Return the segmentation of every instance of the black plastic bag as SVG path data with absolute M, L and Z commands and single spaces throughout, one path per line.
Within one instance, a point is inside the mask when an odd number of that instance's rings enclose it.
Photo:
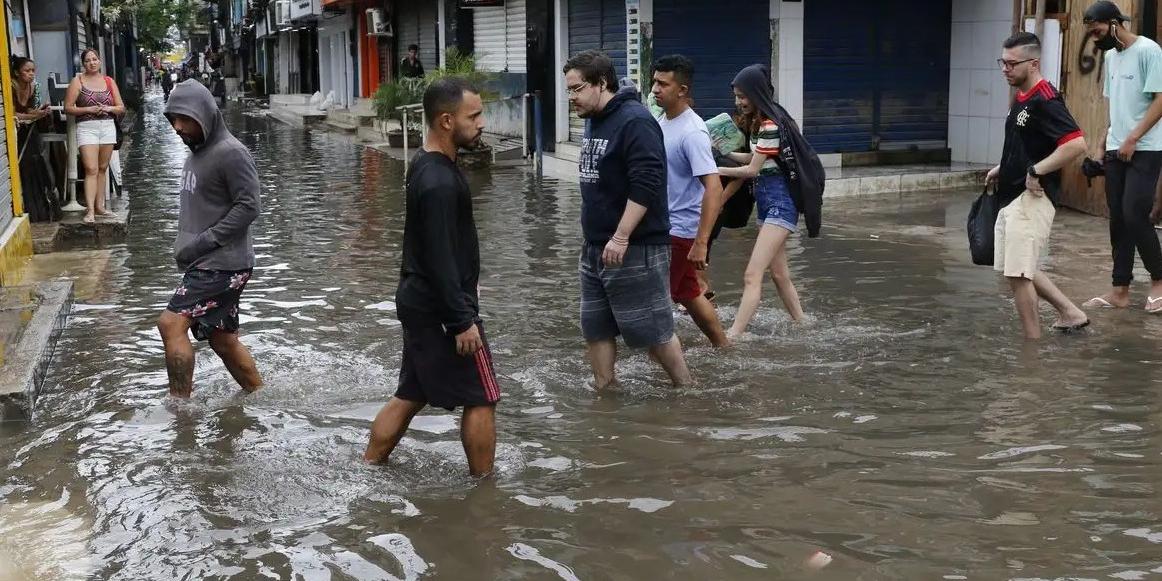
M 124 141 L 124 130 L 122 126 L 122 121 L 123 117 L 113 116 L 112 120 L 113 120 L 115 127 L 115 143 L 113 149 L 118 151 L 122 148 Z
M 725 228 L 734 229 L 743 228 L 749 225 L 752 212 L 755 205 L 755 200 L 753 194 L 753 179 L 747 179 L 734 195 L 724 203 L 716 223 L 716 231 Z M 728 156 L 719 154 L 715 152 L 715 161 L 719 167 L 739 167 L 743 165 L 735 161 Z M 723 179 L 724 188 L 732 179 Z
M 967 222 L 967 232 L 972 260 L 974 264 L 992 266 L 994 262 L 995 224 L 1000 210 L 997 195 L 989 192 L 989 188 L 986 184 L 984 190 L 971 207 Z

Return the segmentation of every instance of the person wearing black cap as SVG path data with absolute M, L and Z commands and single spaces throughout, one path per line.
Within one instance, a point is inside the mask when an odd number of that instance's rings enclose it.
M 1099 49 L 1104 50 L 1104 92 L 1109 101 L 1109 128 L 1103 139 L 1099 136 L 1094 158 L 1104 160 L 1113 262 L 1112 291 L 1085 302 L 1085 307 L 1124 308 L 1130 306 L 1129 292 L 1136 249 L 1153 281 L 1144 309 L 1150 313 L 1162 313 L 1162 248 L 1152 226 L 1151 215 L 1157 215 L 1162 202 L 1155 192 L 1162 164 L 1162 129 L 1157 125 L 1162 116 L 1162 48 L 1151 39 L 1131 33 L 1123 26 L 1127 20 L 1115 3 L 1103 0 L 1093 4 L 1083 16 L 1088 32 Z

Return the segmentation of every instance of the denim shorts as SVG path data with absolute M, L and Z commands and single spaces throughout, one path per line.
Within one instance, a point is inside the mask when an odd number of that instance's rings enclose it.
M 757 208 L 757 221 L 759 225 L 768 224 L 781 227 L 793 233 L 797 231 L 797 225 L 799 218 L 799 213 L 792 198 L 786 178 L 781 175 L 759 176 L 755 181 L 754 190 Z
M 627 346 L 635 348 L 645 348 L 667 343 L 673 339 L 674 333 L 673 317 L 669 286 L 671 248 L 669 244 L 651 245 L 630 245 L 620 267 L 606 267 L 600 257 L 605 247 L 584 243 L 578 264 L 581 286 L 581 324 L 583 336 L 587 342 L 610 340 L 621 334 Z

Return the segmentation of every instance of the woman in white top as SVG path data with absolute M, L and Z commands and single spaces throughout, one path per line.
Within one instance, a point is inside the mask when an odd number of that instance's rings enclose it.
M 108 166 L 116 141 L 115 117 L 125 114 L 125 108 L 116 83 L 109 77 L 102 74 L 100 57 L 96 49 L 88 48 L 81 53 L 83 72 L 70 82 L 65 97 L 65 112 L 76 117 L 76 137 L 85 171 L 84 186 L 87 211 L 83 222 L 92 223 L 97 215 L 106 215 L 105 202 Z

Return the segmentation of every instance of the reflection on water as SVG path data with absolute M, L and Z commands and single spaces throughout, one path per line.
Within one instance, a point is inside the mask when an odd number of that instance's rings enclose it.
M 112 250 L 104 287 L 76 310 L 33 422 L 0 430 L 0 579 L 417 579 L 666 579 L 1142 578 L 1162 573 L 1158 427 L 1162 321 L 1127 312 L 1096 314 L 1093 331 L 1023 346 L 1003 281 L 966 261 L 962 227 L 970 195 L 946 195 L 833 205 L 824 239 L 792 241 L 790 263 L 811 318 L 793 325 L 769 295 L 748 336 L 728 352 L 712 350 L 685 316 L 677 322 L 699 385 L 675 391 L 642 353 L 625 353 L 618 369 L 626 384 L 617 392 L 593 394 L 580 348 L 575 277 L 579 234 L 577 189 L 510 168 L 472 175 L 483 251 L 483 303 L 506 396 L 499 412 L 498 479 L 480 485 L 467 478 L 454 417 L 437 410 L 419 417 L 387 468 L 359 463 L 370 420 L 392 390 L 399 366 L 400 329 L 393 315 L 403 212 L 402 165 L 335 135 L 291 129 L 231 111 L 229 122 L 260 162 L 266 211 L 256 232 L 259 266 L 244 298 L 245 334 L 270 387 L 253 397 L 240 397 L 225 368 L 202 346 L 192 401 L 167 402 L 161 343 L 152 323 L 178 279 L 168 255 L 176 224 L 178 177 L 185 148 L 166 126 L 154 99 L 126 172 L 136 222 L 128 243 Z M 1066 292 L 1079 298 L 1105 286 L 1106 250 L 1095 221 L 1061 213 L 1053 262 Z M 730 231 L 714 250 L 721 316 L 732 318 L 752 233 Z

